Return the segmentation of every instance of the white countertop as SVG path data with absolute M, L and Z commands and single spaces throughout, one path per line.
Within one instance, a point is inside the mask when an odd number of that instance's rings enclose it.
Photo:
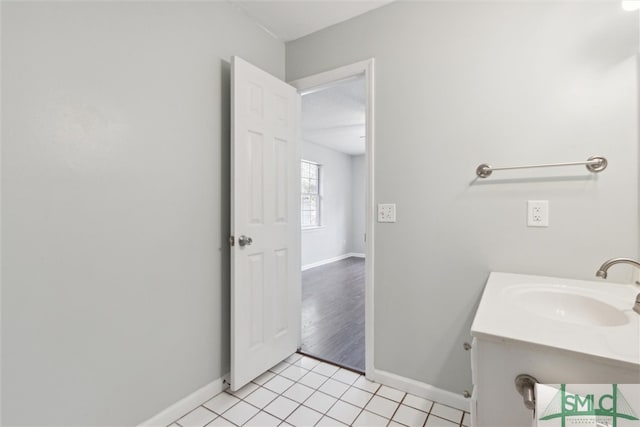
M 508 340 L 539 345 L 573 352 L 600 359 L 604 362 L 629 367 L 640 367 L 640 316 L 632 310 L 636 295 L 640 292 L 640 287 L 603 281 L 589 281 L 506 273 L 492 272 L 489 277 L 471 328 L 471 336 L 493 340 Z M 526 299 L 514 300 L 514 295 L 519 288 L 531 289 L 533 286 L 542 289 L 557 289 L 561 292 L 576 292 L 601 301 L 620 310 L 622 316 L 626 316 L 628 321 L 623 324 L 611 326 L 596 326 L 567 322 L 532 312 L 525 307 Z

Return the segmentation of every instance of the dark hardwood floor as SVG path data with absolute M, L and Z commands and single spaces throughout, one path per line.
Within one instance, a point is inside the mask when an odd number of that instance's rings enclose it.
M 302 341 L 301 352 L 359 371 L 364 372 L 365 366 L 365 259 L 352 257 L 340 261 L 310 269 L 302 272 Z

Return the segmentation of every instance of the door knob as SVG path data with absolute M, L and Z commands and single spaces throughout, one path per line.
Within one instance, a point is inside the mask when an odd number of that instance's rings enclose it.
M 251 245 L 252 243 L 252 238 L 244 235 L 241 235 L 239 238 L 238 242 L 241 247 Z

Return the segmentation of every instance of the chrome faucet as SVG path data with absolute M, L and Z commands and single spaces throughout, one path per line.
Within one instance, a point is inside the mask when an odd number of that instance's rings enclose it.
M 636 267 L 640 269 L 640 262 L 627 258 L 612 258 L 612 259 L 605 261 L 600 267 L 596 273 L 596 276 L 605 279 L 607 278 L 607 273 L 609 268 L 616 264 L 624 263 L 625 264 L 629 264 Z M 633 310 L 639 314 L 640 314 L 640 292 L 636 298 L 635 304 Z M 635 283 L 640 284 L 639 281 Z

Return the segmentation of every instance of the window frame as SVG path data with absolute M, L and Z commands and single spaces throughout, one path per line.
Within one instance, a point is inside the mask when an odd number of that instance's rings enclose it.
M 304 159 L 300 159 L 300 172 L 301 170 L 300 179 L 300 195 L 301 199 L 300 212 L 301 230 L 309 230 L 318 229 L 323 227 L 322 202 L 322 165 L 316 162 Z M 311 225 L 304 225 L 303 220 L 303 216 L 304 212 L 314 212 L 314 210 L 305 210 L 303 200 L 305 196 L 315 196 L 316 198 L 315 208 L 316 218 L 315 224 Z M 302 175 L 302 167 L 303 163 L 313 166 L 317 172 L 317 178 L 313 179 L 310 175 L 306 177 Z M 303 180 L 306 179 L 310 181 L 314 180 L 317 181 L 316 192 L 303 192 Z

